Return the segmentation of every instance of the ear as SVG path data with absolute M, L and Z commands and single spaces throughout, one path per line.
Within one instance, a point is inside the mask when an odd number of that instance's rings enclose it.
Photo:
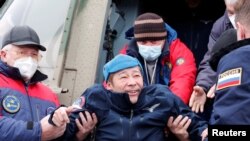
M 112 90 L 113 88 L 112 84 L 109 80 L 106 84 L 106 89 L 108 90 Z
M 245 35 L 245 27 L 239 22 L 235 23 L 237 24 L 237 36 L 238 40 L 242 40 L 246 38 Z
M 7 62 L 5 61 L 6 59 L 6 51 L 1 50 L 0 53 L 0 57 L 3 62 Z

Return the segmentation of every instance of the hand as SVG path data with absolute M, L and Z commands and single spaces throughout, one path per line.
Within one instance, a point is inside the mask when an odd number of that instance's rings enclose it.
M 207 138 L 208 134 L 208 128 L 206 128 L 202 133 L 201 135 L 202 139 L 202 141 L 203 141 Z
M 194 86 L 192 95 L 191 96 L 189 103 L 189 105 L 194 112 L 198 113 L 199 111 L 202 112 L 204 111 L 204 107 L 206 100 L 206 94 L 202 87 L 198 86 Z
M 43 118 L 40 122 L 42 131 L 41 140 L 42 141 L 46 141 L 54 139 L 59 137 L 63 135 L 63 134 L 66 129 L 66 124 L 59 126 L 54 126 L 48 122 L 50 115 L 47 115 L 47 116 Z
M 215 94 L 215 90 L 216 86 L 215 83 L 210 89 L 207 94 L 207 97 L 210 98 L 214 98 Z
M 169 119 L 167 125 L 172 133 L 175 134 L 176 137 L 181 141 L 189 141 L 189 135 L 187 131 L 188 128 L 191 123 L 191 119 L 190 119 L 186 116 L 185 115 L 184 119 L 182 115 L 180 115 L 174 120 L 175 119 L 171 116 Z
M 52 120 L 55 125 L 59 127 L 59 126 L 63 126 L 65 124 L 70 122 L 69 117 L 68 119 L 68 115 L 75 109 L 71 106 L 67 107 L 61 107 L 56 110 L 53 115 Z
M 84 115 L 82 115 L 84 114 L 80 112 L 79 115 L 81 120 L 81 124 L 79 120 L 80 119 L 76 119 L 76 124 L 79 130 L 76 135 L 78 141 L 80 141 L 84 140 L 87 136 L 94 128 L 97 122 L 97 118 L 95 114 L 96 113 L 92 113 L 92 115 L 89 115 L 91 114 L 87 111 L 85 111 L 86 119 Z

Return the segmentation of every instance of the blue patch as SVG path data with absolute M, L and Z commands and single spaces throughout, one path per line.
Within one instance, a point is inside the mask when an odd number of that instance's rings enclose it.
M 54 111 L 55 109 L 55 107 L 48 107 L 47 110 L 47 114 L 46 112 L 47 115 Z
M 15 96 L 13 95 L 8 95 L 4 97 L 2 101 L 2 105 L 4 110 L 9 113 L 12 114 L 17 113 L 20 109 L 20 103 L 19 99 Z

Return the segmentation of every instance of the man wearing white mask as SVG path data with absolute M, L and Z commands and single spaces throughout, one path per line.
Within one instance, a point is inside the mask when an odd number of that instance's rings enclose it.
M 38 63 L 41 58 L 39 51 L 45 51 L 46 49 L 44 46 L 40 45 L 40 41 L 36 32 L 31 28 L 27 26 L 15 26 L 3 36 L 2 47 L 0 54 L 1 59 L 0 62 L 0 134 L 0 141 L 6 140 L 11 141 L 19 140 L 17 141 L 31 141 L 50 140 L 62 135 L 66 127 L 66 123 L 62 125 L 53 126 L 48 122 L 49 114 L 57 108 L 57 111 L 61 113 L 61 119 L 70 122 L 67 116 L 73 109 L 64 111 L 65 107 L 59 107 L 59 101 L 56 94 L 40 82 L 48 78 L 46 75 L 37 70 Z
M 224 0 L 226 6 L 226 10 L 223 16 L 222 16 L 217 20 L 215 22 L 211 31 L 209 38 L 208 46 L 208 50 L 204 56 L 204 57 L 200 64 L 199 63 L 198 74 L 196 80 L 196 85 L 191 96 L 189 104 L 193 111 L 197 113 L 201 113 L 201 116 L 208 120 L 210 116 L 212 105 L 213 100 L 207 100 L 207 96 L 212 99 L 211 95 L 212 96 L 214 92 L 214 86 L 216 79 L 216 72 L 213 71 L 208 62 L 208 61 L 211 57 L 211 50 L 213 50 L 214 44 L 224 31 L 225 31 L 232 28 L 236 28 L 234 18 L 235 20 L 235 10 L 239 9 L 239 8 L 242 4 L 243 0 Z M 204 107 L 206 102 L 207 103 L 206 107 Z

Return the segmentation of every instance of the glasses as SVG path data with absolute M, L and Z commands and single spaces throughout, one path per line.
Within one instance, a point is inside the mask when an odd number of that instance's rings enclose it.
M 9 51 L 14 54 L 16 54 L 14 55 L 18 58 L 29 57 L 31 57 L 36 60 L 39 61 L 42 59 L 42 55 L 38 52 L 33 52 L 35 51 L 31 52 L 29 51 L 15 50 L 7 50 L 5 51 Z

